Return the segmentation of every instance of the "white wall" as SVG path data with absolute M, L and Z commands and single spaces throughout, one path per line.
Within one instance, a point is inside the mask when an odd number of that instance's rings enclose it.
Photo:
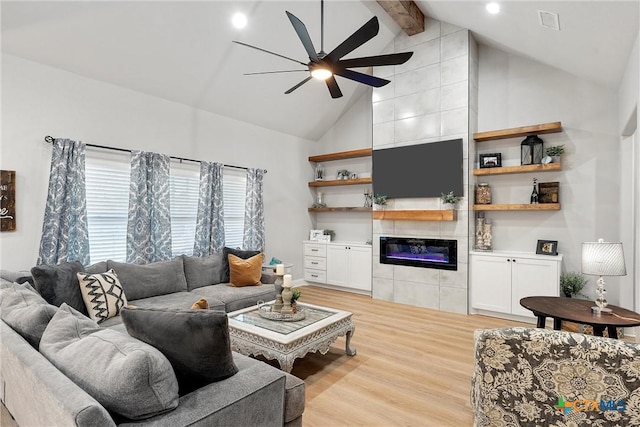
M 0 168 L 17 171 L 17 231 L 1 233 L 0 264 L 3 269 L 29 269 L 36 263 L 47 191 L 51 146 L 42 141 L 45 134 L 101 145 L 158 152 L 175 156 L 220 162 L 242 166 L 264 168 L 268 170 L 265 180 L 266 248 L 267 260 L 274 256 L 294 264 L 293 278 L 302 278 L 302 255 L 299 242 L 307 236 L 311 223 L 307 213 L 309 195 L 305 183 L 308 179 L 308 156 L 312 142 L 220 116 L 45 66 L 16 57 L 2 54 L 2 140 Z
M 492 48 L 481 45 L 479 67 L 479 117 L 478 132 L 557 121 L 562 121 L 564 132 L 541 136 L 547 146 L 565 143 L 566 153 L 563 157 L 563 171 L 542 174 L 508 175 L 491 177 L 494 203 L 528 203 L 534 176 L 543 182 L 560 181 L 561 211 L 521 212 L 491 212 L 486 215 L 493 220 L 494 250 L 534 251 L 538 239 L 559 240 L 559 251 L 564 254 L 563 271 L 580 271 L 581 242 L 602 238 L 616 242 L 619 238 L 620 177 L 618 171 L 620 154 L 617 92 L 603 87 L 554 68 Z M 507 158 L 518 164 L 520 139 L 476 143 L 478 151 L 503 152 L 503 164 Z M 595 283 L 593 278 L 585 292 L 592 296 Z M 616 277 L 608 280 L 615 287 Z M 610 298 L 614 304 L 622 301 Z

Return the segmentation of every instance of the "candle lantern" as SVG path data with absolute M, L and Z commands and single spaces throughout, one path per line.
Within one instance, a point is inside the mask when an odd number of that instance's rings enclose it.
M 536 135 L 529 135 L 522 141 L 521 146 L 521 165 L 541 164 L 543 156 L 543 140 Z

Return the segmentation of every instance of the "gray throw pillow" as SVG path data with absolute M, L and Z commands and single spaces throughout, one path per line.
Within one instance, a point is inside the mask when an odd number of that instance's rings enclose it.
M 182 256 L 169 261 L 163 261 L 142 265 L 116 262 L 111 260 L 107 261 L 108 269 L 113 269 L 117 275 L 127 297 L 129 301 L 161 295 L 184 291 L 187 291 L 187 283 L 185 275 Z
M 32 345 L 34 348 L 38 349 L 41 338 L 49 322 L 58 309 L 53 305 L 48 304 L 27 282 L 22 285 L 15 283 L 0 289 L 0 318 Z
M 107 409 L 127 418 L 135 420 L 148 418 L 175 409 L 179 402 L 177 381 L 169 362 L 158 350 L 124 333 L 109 329 L 102 329 L 93 321 L 64 303 L 51 320 L 41 340 L 40 351 L 48 360 Z
M 218 284 L 223 282 L 223 269 L 224 265 L 222 252 L 203 257 L 183 256 L 184 264 L 184 269 L 189 292 L 194 289 L 206 286 Z
M 252 257 L 261 253 L 261 251 L 248 251 L 236 249 L 225 247 L 223 250 L 224 259 L 223 257 L 223 268 L 222 283 L 230 283 L 230 270 L 228 258 L 228 255 L 231 254 L 243 259 L 247 259 Z
M 83 265 L 78 261 L 62 263 L 58 265 L 42 265 L 31 268 L 31 272 L 34 279 L 34 287 L 47 302 L 56 306 L 66 303 L 75 309 L 86 315 L 87 311 L 81 293 L 77 276 L 77 273 L 83 271 Z
M 121 317 L 130 335 L 153 346 L 162 352 L 171 362 L 180 386 L 180 395 L 186 394 L 204 385 L 227 378 L 238 372 L 232 356 L 228 326 L 228 319 L 225 311 L 211 310 L 197 310 L 125 308 L 121 311 Z

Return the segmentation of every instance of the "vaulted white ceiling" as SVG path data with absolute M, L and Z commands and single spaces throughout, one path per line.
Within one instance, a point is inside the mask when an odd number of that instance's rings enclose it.
M 306 24 L 316 49 L 320 51 L 320 2 L 313 0 L 283 2 L 277 1 L 159 1 L 1 1 L 2 51 L 17 56 L 81 75 L 267 128 L 314 140 L 318 139 L 367 88 L 363 85 L 337 77 L 344 98 L 331 99 L 324 82 L 311 81 L 287 96 L 284 92 L 307 76 L 305 72 L 248 76 L 242 75 L 250 72 L 301 69 L 295 63 L 232 43 L 238 40 L 305 62 L 307 56 L 284 11 L 294 14 Z M 518 53 L 613 88 L 619 84 L 632 44 L 638 34 L 638 1 L 544 1 L 536 2 L 514 1 L 503 2 L 503 11 L 494 17 L 485 13 L 482 1 L 434 1 L 418 0 L 417 4 L 426 15 L 471 30 L 480 42 Z M 348 56 L 353 57 L 379 54 L 392 40 L 399 29 L 376 2 L 326 0 L 325 5 L 325 51 L 329 52 L 374 15 L 380 16 L 380 34 Z M 561 32 L 540 27 L 536 13 L 538 9 L 560 13 Z M 233 29 L 229 20 L 237 10 L 246 13 L 250 22 L 244 30 Z

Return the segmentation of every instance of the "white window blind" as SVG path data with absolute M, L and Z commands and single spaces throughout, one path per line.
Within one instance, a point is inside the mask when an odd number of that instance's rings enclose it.
M 242 248 L 242 244 L 244 231 L 244 216 L 246 196 L 246 171 L 226 167 L 223 171 L 223 190 L 224 210 L 225 232 L 225 246 L 233 248 Z
M 122 262 L 126 261 L 126 236 L 129 199 L 130 167 L 128 160 L 128 155 L 123 155 L 107 153 L 87 153 L 85 163 L 85 176 L 90 255 L 90 262 L 93 263 L 110 259 Z
M 183 254 L 192 255 L 193 251 L 196 225 L 199 191 L 199 166 L 191 164 L 175 164 L 171 163 L 170 192 L 171 214 L 172 252 L 173 257 Z

